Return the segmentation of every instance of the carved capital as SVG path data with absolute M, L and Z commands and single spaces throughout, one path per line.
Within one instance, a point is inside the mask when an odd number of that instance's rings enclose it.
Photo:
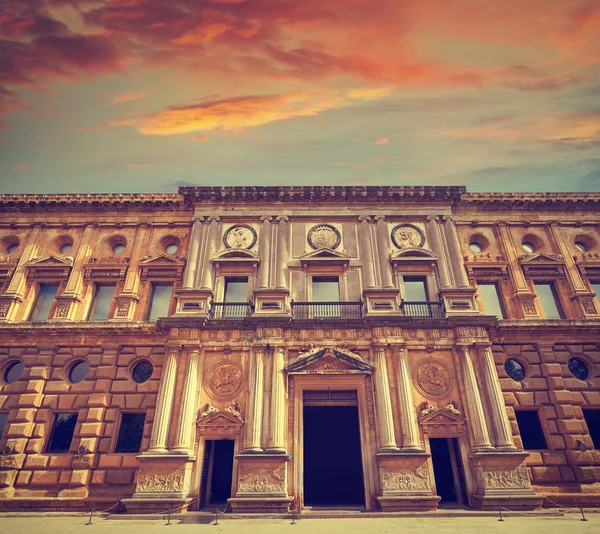
M 359 221 L 362 222 L 371 222 L 372 219 L 371 216 L 367 215 L 359 215 L 358 218 Z

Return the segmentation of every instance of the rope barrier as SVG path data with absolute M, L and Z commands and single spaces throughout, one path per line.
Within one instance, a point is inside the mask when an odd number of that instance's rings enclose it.
M 580 512 L 582 517 L 579 521 L 588 521 L 588 520 L 585 516 L 583 509 L 584 508 L 580 505 L 571 507 L 565 505 L 561 505 L 553 501 L 546 496 L 545 499 L 554 505 L 560 508 L 576 510 L 577 508 Z
M 97 511 L 99 513 L 105 513 L 109 511 L 119 505 L 120 505 L 121 501 L 120 499 L 119 501 L 110 507 L 104 510 Z M 93 514 L 96 512 L 95 508 L 92 508 L 89 519 L 86 525 L 90 525 L 92 524 Z

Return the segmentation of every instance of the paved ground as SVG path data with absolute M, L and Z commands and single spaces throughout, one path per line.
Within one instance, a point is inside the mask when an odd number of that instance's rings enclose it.
M 300 519 L 294 526 L 287 520 L 222 520 L 219 525 L 207 524 L 174 524 L 165 527 L 165 521 L 147 520 L 105 520 L 96 518 L 92 525 L 85 526 L 88 517 L 78 516 L 54 517 L 0 517 L 0 534 L 195 534 L 332 534 L 388 534 L 423 533 L 448 534 L 452 533 L 471 534 L 503 533 L 508 534 L 520 534 L 540 532 L 544 534 L 598 534 L 600 530 L 600 514 L 589 514 L 588 522 L 581 522 L 578 514 L 568 514 L 563 517 L 507 517 L 503 523 L 492 517 L 426 518 Z

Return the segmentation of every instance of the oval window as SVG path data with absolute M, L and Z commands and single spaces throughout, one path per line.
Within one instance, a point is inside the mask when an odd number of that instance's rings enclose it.
M 12 244 L 7 247 L 7 253 L 10 254 L 14 253 L 19 248 L 19 244 L 15 243 Z
M 178 250 L 178 245 L 174 243 L 169 243 L 165 248 L 166 253 L 169 254 L 175 254 Z
M 525 377 L 525 369 L 521 363 L 513 359 L 509 359 L 505 361 L 504 367 L 509 377 L 516 381 L 522 381 Z
M 482 245 L 480 243 L 476 242 L 472 242 L 469 246 L 471 251 L 475 253 L 481 253 L 483 249 Z
M 69 379 L 73 384 L 78 383 L 85 379 L 88 373 L 90 368 L 89 364 L 85 361 L 80 361 L 72 366 L 69 372 Z
M 585 243 L 581 241 L 577 241 L 576 243 L 575 241 L 575 246 L 579 251 L 584 253 L 587 252 L 588 248 L 586 244 Z
M 139 363 L 135 365 L 132 371 L 132 376 L 133 380 L 137 383 L 143 383 L 149 380 L 153 372 L 153 366 L 151 362 L 146 360 Z
M 69 252 L 72 248 L 72 244 L 68 243 L 64 243 L 60 248 L 60 252 L 61 254 L 65 254 Z
M 568 368 L 573 376 L 580 380 L 586 380 L 589 375 L 589 370 L 585 362 L 578 358 L 573 357 L 569 359 L 568 364 Z
M 529 242 L 524 242 L 522 245 L 523 250 L 524 250 L 529 253 L 533 253 L 534 252 L 536 247 L 535 246 L 533 243 Z
M 112 249 L 114 254 L 118 254 L 122 253 L 125 249 L 125 245 L 122 243 L 115 243 Z
M 12 383 L 18 380 L 23 373 L 25 367 L 23 362 L 19 361 L 8 366 L 4 374 L 4 381 L 8 384 Z

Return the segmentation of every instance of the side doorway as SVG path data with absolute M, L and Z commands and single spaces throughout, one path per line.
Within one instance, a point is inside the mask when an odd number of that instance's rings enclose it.
M 429 445 L 433 467 L 436 494 L 441 498 L 439 505 L 440 508 L 464 507 L 469 507 L 466 485 L 465 471 L 460 453 L 460 445 L 458 439 L 454 437 L 448 438 L 439 437 L 441 438 L 429 438 Z
M 199 509 L 211 506 L 220 506 L 224 509 L 227 501 L 231 496 L 233 475 L 233 469 L 235 440 L 225 439 L 220 439 L 216 440 L 206 440 L 205 445 L 200 484 Z

